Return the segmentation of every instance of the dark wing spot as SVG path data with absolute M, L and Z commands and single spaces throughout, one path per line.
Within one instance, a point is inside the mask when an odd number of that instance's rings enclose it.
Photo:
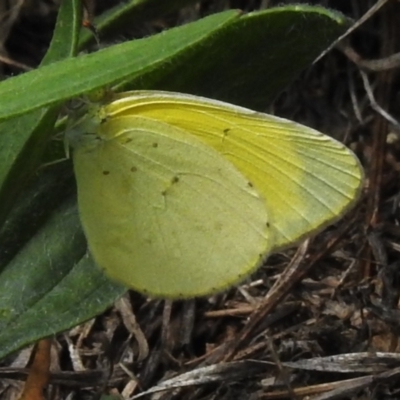
M 131 138 L 127 138 L 123 143 L 123 144 L 127 144 L 131 142 L 132 142 L 133 139 Z
M 153 143 L 152 146 L 153 148 L 157 148 L 158 147 L 158 143 L 154 142 L 156 143 Z
M 230 132 L 231 128 L 225 128 L 223 131 L 224 134 L 228 134 Z
M 269 222 L 266 222 L 266 227 L 269 228 L 270 228 L 270 226 Z
M 253 188 L 254 187 L 252 183 L 253 182 L 248 181 L 247 183 L 249 187 Z
M 133 166 L 134 167 L 131 167 L 130 171 L 132 172 L 136 172 L 137 171 L 137 167 Z
M 175 184 L 179 182 L 179 177 L 178 176 L 174 176 L 171 181 L 171 184 Z
M 110 171 L 106 170 L 105 169 L 102 173 L 104 174 L 102 175 L 109 175 L 110 173 Z

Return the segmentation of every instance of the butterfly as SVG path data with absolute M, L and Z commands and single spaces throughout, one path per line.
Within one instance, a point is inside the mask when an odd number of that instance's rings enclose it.
M 146 295 L 169 298 L 188 298 L 215 293 L 238 283 L 260 266 L 269 254 L 292 245 L 337 220 L 356 203 L 362 187 L 363 169 L 352 151 L 336 140 L 312 129 L 288 120 L 218 101 L 186 94 L 160 91 L 133 91 L 117 94 L 106 104 L 92 104 L 87 113 L 76 122 L 67 137 L 73 149 L 73 160 L 78 190 L 78 202 L 81 221 L 95 262 L 113 279 Z

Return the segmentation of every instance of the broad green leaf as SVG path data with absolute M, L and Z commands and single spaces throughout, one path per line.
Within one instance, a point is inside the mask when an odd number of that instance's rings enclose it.
M 270 9 L 266 11 L 247 14 L 236 20 L 219 31 L 208 40 L 205 47 L 197 47 L 185 53 L 176 61 L 142 75 L 123 85 L 125 89 L 159 89 L 190 93 L 225 101 L 258 110 L 262 110 L 302 71 L 348 27 L 348 20 L 338 13 L 329 11 L 321 7 L 301 6 L 288 6 Z
M 80 224 L 75 199 L 65 203 L 13 259 L 2 272 L 0 278 L 0 358 L 25 345 L 41 338 L 70 328 L 98 314 L 124 293 L 126 289 L 109 281 L 98 267 L 94 265 L 89 257 L 84 256 L 86 249 L 86 242 Z

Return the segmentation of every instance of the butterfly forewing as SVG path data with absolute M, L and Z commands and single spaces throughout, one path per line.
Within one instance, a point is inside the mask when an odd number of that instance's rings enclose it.
M 105 108 L 110 115 L 139 114 L 144 117 L 164 122 L 180 129 L 195 137 L 214 149 L 241 172 L 264 198 L 268 210 L 274 241 L 274 250 L 291 245 L 305 236 L 316 232 L 337 219 L 354 204 L 358 197 L 362 183 L 363 174 L 362 169 L 355 155 L 341 143 L 312 129 L 290 121 L 217 101 L 186 95 L 163 92 L 138 92 L 127 92 Z

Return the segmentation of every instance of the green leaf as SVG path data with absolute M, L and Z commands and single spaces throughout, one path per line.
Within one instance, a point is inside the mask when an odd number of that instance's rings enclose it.
M 349 21 L 340 14 L 320 7 L 302 6 L 287 6 L 244 15 L 217 32 L 207 42 L 203 47 L 196 47 L 186 52 L 176 62 L 163 65 L 162 68 L 146 73 L 132 80 L 128 84 L 122 85 L 124 89 L 158 89 L 185 92 L 225 101 L 258 110 L 264 110 L 267 105 L 324 50 L 341 34 L 346 30 Z
M 238 16 L 237 11 L 229 11 L 220 14 L 214 15 L 183 27 L 175 28 L 149 38 L 124 43 L 101 50 L 95 53 L 55 63 L 7 80 L 0 84 L 0 120 L 21 114 L 80 95 L 101 87 L 115 84 L 123 79 L 129 79 L 159 67 L 161 64 L 170 62 L 184 51 L 200 45 L 213 34 Z M 26 86 L 31 90 L 26 92 Z
M 110 282 L 88 257 L 83 257 L 86 251 L 86 242 L 80 226 L 75 199 L 65 203 L 42 228 L 13 259 L 1 273 L 0 286 L 0 358 L 25 345 L 41 338 L 70 328 L 102 312 L 106 306 L 111 304 L 127 290 L 125 288 Z
M 57 104 L 52 104 L 52 106 L 44 110 L 39 110 L 23 116 L 0 122 L 0 147 L 1 151 L 0 162 L 0 224 L 3 222 L 21 190 L 37 170 L 41 162 L 47 141 L 52 133 L 52 128 L 58 116 L 59 108 Z M 81 21 L 75 15 L 79 15 L 80 5 L 80 0 L 69 1 L 65 0 L 60 9 L 55 31 L 48 51 L 41 64 L 43 66 L 72 55 L 77 51 L 78 37 Z M 14 99 L 22 98 L 29 92 L 25 89 L 31 85 L 21 87 L 14 94 Z M 36 94 L 33 90 L 30 97 L 33 103 Z M 12 78 L 5 82 L 14 80 Z

